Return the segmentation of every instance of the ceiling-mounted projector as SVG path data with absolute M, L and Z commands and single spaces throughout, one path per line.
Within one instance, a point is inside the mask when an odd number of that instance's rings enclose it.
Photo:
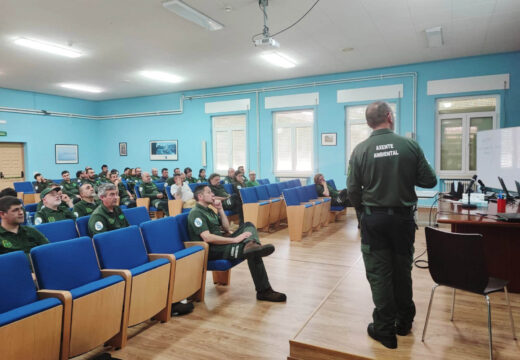
M 271 37 L 262 37 L 264 38 L 256 39 L 254 41 L 254 45 L 257 47 L 271 47 L 278 48 L 280 47 L 280 43 L 273 38 Z

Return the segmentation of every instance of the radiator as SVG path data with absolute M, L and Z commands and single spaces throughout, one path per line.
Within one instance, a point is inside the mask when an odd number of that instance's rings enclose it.
M 455 182 L 459 183 L 458 182 L 462 183 L 463 187 L 465 193 L 471 181 L 471 179 L 444 179 L 443 182 L 443 192 L 450 192 L 451 188 L 451 185 Z M 477 191 L 477 185 L 475 182 L 472 187 L 473 192 Z M 457 186 L 455 186 L 454 189 L 457 190 Z
M 278 177 L 277 180 L 279 182 L 283 182 L 295 179 L 299 179 L 302 185 L 302 186 L 307 185 L 307 184 L 309 180 L 308 178 L 290 177 Z

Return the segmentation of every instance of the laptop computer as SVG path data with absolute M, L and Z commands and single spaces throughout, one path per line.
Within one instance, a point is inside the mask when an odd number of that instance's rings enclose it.
M 514 197 L 510 195 L 510 194 L 502 178 L 500 177 L 498 177 L 498 179 L 504 192 L 506 196 L 506 200 L 514 200 Z
M 520 213 L 501 213 L 496 215 L 498 220 L 508 222 L 520 222 Z
M 520 183 L 519 181 L 515 181 L 515 182 L 517 189 L 517 196 L 514 198 L 520 198 Z

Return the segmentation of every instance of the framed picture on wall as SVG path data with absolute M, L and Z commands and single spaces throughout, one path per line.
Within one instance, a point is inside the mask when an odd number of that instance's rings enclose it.
M 321 145 L 324 146 L 336 146 L 337 144 L 337 134 L 335 133 L 322 133 L 321 136 Z
M 154 140 L 150 142 L 150 160 L 178 160 L 178 140 Z
M 119 145 L 119 155 L 122 156 L 127 156 L 127 143 L 125 142 L 120 142 Z
M 79 161 L 78 148 L 78 144 L 55 144 L 55 164 L 77 164 Z

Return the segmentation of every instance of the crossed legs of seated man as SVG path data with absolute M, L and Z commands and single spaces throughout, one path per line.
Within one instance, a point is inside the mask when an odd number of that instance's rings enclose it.
M 209 244 L 209 260 L 223 259 L 232 260 L 247 259 L 250 272 L 254 282 L 258 300 L 278 302 L 286 301 L 286 295 L 275 291 L 271 287 L 262 258 L 274 252 L 273 244 L 261 245 L 257 231 L 252 223 L 243 223 L 235 232 L 231 233 L 229 229 L 229 223 L 220 200 L 216 200 L 209 187 L 203 185 L 196 188 L 194 195 L 197 200 L 197 204 L 190 212 L 188 219 L 188 229 L 191 241 L 204 241 Z M 218 215 L 210 209 L 209 204 L 217 209 Z

